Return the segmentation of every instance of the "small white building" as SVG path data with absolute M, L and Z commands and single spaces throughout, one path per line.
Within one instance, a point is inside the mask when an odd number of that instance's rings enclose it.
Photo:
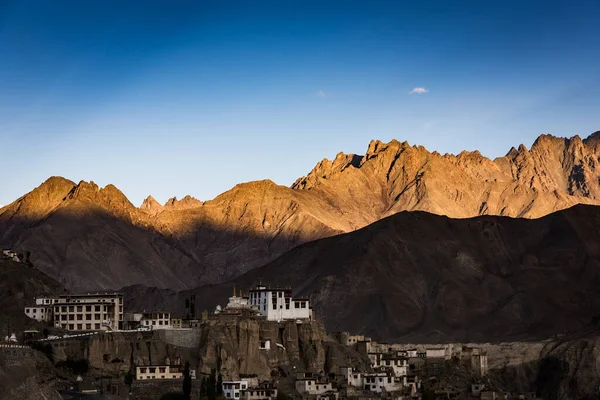
M 242 391 L 241 396 L 241 400 L 276 400 L 278 392 L 276 388 L 266 387 L 256 387 L 254 388 L 249 388 Z
M 240 399 L 242 392 L 249 388 L 248 381 L 244 380 L 238 381 L 226 381 L 222 382 L 222 386 L 223 396 L 227 399 Z
M 268 320 L 273 320 L 277 321 L 291 319 L 312 319 L 312 308 L 311 310 L 308 298 L 292 298 L 291 289 L 268 288 L 264 286 L 257 286 L 256 288 L 249 291 L 248 304 L 258 310 Z
M 142 317 L 140 321 L 140 326 L 155 330 L 158 329 L 172 329 L 171 321 L 171 317 L 170 313 L 164 312 L 154 312 L 150 313 L 142 313 Z
M 446 354 L 446 349 L 444 348 L 429 348 L 425 349 L 426 354 L 426 358 L 447 358 Z
M 30 318 L 34 319 L 38 321 L 47 322 L 53 322 L 53 312 L 52 307 L 40 306 L 36 306 L 34 307 L 25 307 L 25 314 Z
M 136 366 L 136 380 L 172 379 L 170 380 L 178 379 L 183 379 L 184 373 L 184 367 L 181 363 L 181 357 L 166 357 L 164 364 L 158 365 Z M 191 379 L 196 379 L 196 370 L 192 368 L 189 369 Z
M 363 388 L 362 373 L 354 368 L 350 367 L 340 367 L 341 372 L 345 379 L 347 385 L 358 388 Z
M 328 392 L 333 390 L 332 383 L 328 382 L 319 382 L 315 379 L 304 378 L 296 380 L 295 385 L 296 390 L 301 394 L 308 393 L 306 394 L 317 395 L 324 394 Z
M 387 392 L 398 391 L 404 389 L 404 379 L 400 377 L 394 377 L 393 374 L 389 372 L 383 372 L 363 373 L 363 389 L 368 390 L 375 393 L 380 393 L 385 390 Z

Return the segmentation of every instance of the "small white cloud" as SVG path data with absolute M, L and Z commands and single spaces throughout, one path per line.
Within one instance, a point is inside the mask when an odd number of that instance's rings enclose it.
M 325 98 L 329 95 L 322 90 L 318 90 L 316 93 L 317 96 L 321 98 Z
M 411 96 L 413 94 L 424 94 L 429 92 L 430 91 L 422 87 L 414 87 L 410 92 Z

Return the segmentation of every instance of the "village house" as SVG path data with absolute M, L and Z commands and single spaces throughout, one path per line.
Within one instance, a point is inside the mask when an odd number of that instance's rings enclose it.
M 461 359 L 468 364 L 470 364 L 471 368 L 478 376 L 482 377 L 487 375 L 488 371 L 488 363 L 487 352 L 478 347 L 474 347 L 464 346 L 461 355 Z
M 314 378 L 304 378 L 296 380 L 295 385 L 296 390 L 301 394 L 317 395 L 321 395 L 334 390 L 331 382 L 321 382 Z
M 155 330 L 158 329 L 172 329 L 171 322 L 171 317 L 170 313 L 164 312 L 152 312 L 150 313 L 142 313 L 141 326 L 144 327 Z
M 166 357 L 164 363 L 164 364 L 141 366 L 136 366 L 136 380 L 145 380 L 168 379 L 172 380 L 177 379 L 183 379 L 184 367 L 182 366 L 180 357 Z M 189 370 L 191 379 L 196 379 L 196 370 L 192 368 Z
M 241 399 L 246 400 L 274 400 L 277 398 L 278 390 L 272 386 L 270 382 L 264 382 L 258 386 L 258 378 L 254 377 L 253 378 L 241 377 L 248 382 L 248 387 L 246 390 L 242 390 Z
M 363 373 L 363 389 L 377 393 L 399 391 L 404 388 L 405 377 L 395 377 L 391 370 L 381 370 L 377 372 L 367 373 Z
M 237 399 L 241 398 L 241 393 L 249 387 L 247 380 L 240 380 L 238 381 L 226 381 L 222 382 L 222 390 L 224 398 L 231 399 Z

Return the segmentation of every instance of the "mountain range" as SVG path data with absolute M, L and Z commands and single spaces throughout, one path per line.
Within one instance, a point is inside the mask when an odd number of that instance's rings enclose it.
M 149 196 L 140 207 L 134 206 L 121 191 L 112 185 L 101 188 L 92 182 L 75 182 L 59 177 L 52 177 L 30 192 L 0 210 L 0 246 L 31 253 L 31 259 L 36 266 L 71 290 L 109 289 L 136 284 L 179 290 L 227 281 L 274 260 L 299 244 L 356 230 L 402 211 L 423 211 L 455 218 L 467 218 L 482 215 L 535 218 L 579 204 L 600 205 L 600 131 L 583 140 L 577 136 L 567 139 L 544 135 L 538 138 L 529 150 L 522 145 L 509 151 L 506 156 L 491 160 L 474 151 L 453 155 L 428 152 L 425 148 L 394 140 L 388 143 L 372 141 L 364 155 L 338 154 L 333 161 L 324 159 L 307 175 L 298 179 L 291 187 L 280 186 L 268 180 L 240 184 L 212 200 L 203 202 L 188 196 L 180 200 L 174 198 L 162 205 Z

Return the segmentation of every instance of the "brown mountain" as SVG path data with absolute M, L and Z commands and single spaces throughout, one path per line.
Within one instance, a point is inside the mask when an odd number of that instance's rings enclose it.
M 600 316 L 600 207 L 580 205 L 537 219 L 519 219 L 495 216 L 483 216 L 467 219 L 452 219 L 423 212 L 401 212 L 354 232 L 307 243 L 297 247 L 265 266 L 252 271 L 227 284 L 203 286 L 195 290 L 178 293 L 153 289 L 153 296 L 143 296 L 148 290 L 138 286 L 125 289 L 129 308 L 164 309 L 183 315 L 185 298 L 194 292 L 198 310 L 207 309 L 212 311 L 217 304 L 225 305 L 233 287 L 248 289 L 258 283 L 275 286 L 292 286 L 296 295 L 310 297 L 318 318 L 324 321 L 328 331 L 344 330 L 368 335 L 390 342 L 492 341 L 545 339 L 559 333 L 580 329 Z
M 268 180 L 241 184 L 209 201 L 203 202 L 188 196 L 180 201 L 174 198 L 162 206 L 150 198 L 138 209 L 113 185 L 101 189 L 92 182 L 74 183 L 62 178 L 51 178 L 36 189 L 0 210 L 0 245 L 32 253 L 32 261 L 71 289 L 106 288 L 138 283 L 180 289 L 227 280 L 266 263 L 301 243 L 358 229 L 402 210 L 422 210 L 454 217 L 470 217 L 483 214 L 536 217 L 580 203 L 600 204 L 600 170 L 597 164 L 600 157 L 600 132 L 584 140 L 577 137 L 563 139 L 545 135 L 539 137 L 529 151 L 522 145 L 500 158 L 491 161 L 476 152 L 463 152 L 457 156 L 431 153 L 421 147 L 393 141 L 387 144 L 372 141 L 365 156 L 338 154 L 334 161 L 323 160 L 305 177 L 298 179 L 291 188 L 279 186 Z

